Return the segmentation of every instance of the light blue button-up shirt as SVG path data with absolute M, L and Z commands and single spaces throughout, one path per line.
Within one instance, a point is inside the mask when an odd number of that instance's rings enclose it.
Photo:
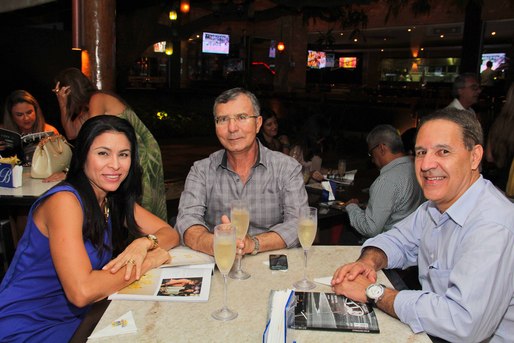
M 493 342 L 514 342 L 514 205 L 487 180 L 480 177 L 446 212 L 441 213 L 430 200 L 404 220 L 396 224 L 392 230 L 366 241 L 363 247 L 374 246 L 384 251 L 388 258 L 388 268 L 404 268 L 418 264 L 419 278 L 422 287 L 421 291 L 408 290 L 399 292 L 394 303 L 394 309 L 400 320 L 409 325 L 414 332 L 425 332 L 452 342 L 480 342 L 486 340 Z

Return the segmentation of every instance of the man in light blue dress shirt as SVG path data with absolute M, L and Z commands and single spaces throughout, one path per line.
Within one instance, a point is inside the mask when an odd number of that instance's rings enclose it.
M 356 262 L 342 266 L 335 272 L 332 282 L 334 291 L 360 301 L 372 299 L 380 309 L 408 324 L 415 333 L 424 331 L 429 334 L 453 342 L 514 342 L 514 205 L 490 182 L 481 176 L 479 167 L 483 154 L 483 137 L 479 122 L 463 110 L 445 109 L 422 119 L 416 140 L 415 155 L 416 176 L 428 201 L 406 219 L 394 225 L 391 230 L 365 242 L 360 258 Z M 410 290 L 398 291 L 376 284 L 376 271 L 385 268 L 405 268 L 418 265 L 422 291 Z

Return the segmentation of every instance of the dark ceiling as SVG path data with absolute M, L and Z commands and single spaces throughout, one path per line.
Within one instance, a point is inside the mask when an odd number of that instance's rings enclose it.
M 192 7 L 201 8 L 227 21 L 234 20 L 264 21 L 293 13 L 302 13 L 305 21 L 314 18 L 322 21 L 339 23 L 336 30 L 330 32 L 333 41 L 332 45 L 334 49 L 368 48 L 377 49 L 384 47 L 394 48 L 401 47 L 409 47 L 411 39 L 406 27 L 391 27 L 366 29 L 361 31 L 359 35 L 360 41 L 358 45 L 353 43 L 352 31 L 367 19 L 366 15 L 360 11 L 350 12 L 348 4 L 371 4 L 375 0 L 271 0 L 265 2 L 271 6 L 267 8 L 261 8 L 257 11 L 252 10 L 258 0 L 190 0 Z M 60 30 L 70 30 L 71 24 L 71 0 L 57 0 L 46 4 L 0 14 L 0 29 L 8 30 L 19 27 L 35 27 L 54 28 Z M 444 25 L 430 25 L 420 26 L 416 29 L 422 36 L 421 40 L 426 44 L 438 46 L 446 46 L 459 45 L 462 38 L 463 22 Z M 484 28 L 484 45 L 510 45 L 514 36 L 514 18 L 487 22 Z M 150 7 L 161 6 L 164 12 L 169 10 L 173 6 L 178 7 L 179 0 L 117 0 L 116 4 L 118 14 L 126 14 Z M 315 44 L 328 32 L 310 31 L 307 39 L 310 44 Z M 440 39 L 437 33 L 442 31 L 455 32 L 446 35 L 445 40 Z M 498 34 L 494 37 L 489 34 L 494 31 Z

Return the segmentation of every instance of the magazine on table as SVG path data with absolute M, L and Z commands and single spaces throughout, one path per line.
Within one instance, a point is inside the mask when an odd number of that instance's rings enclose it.
M 54 132 L 51 131 L 34 133 L 22 135 L 17 132 L 2 128 L 0 128 L 0 155 L 3 157 L 18 156 L 23 163 L 30 162 L 31 156 L 40 140 L 43 138 L 54 135 Z
M 289 327 L 295 329 L 320 330 L 350 331 L 355 332 L 380 333 L 376 315 L 373 309 L 369 304 L 365 303 L 356 302 L 342 295 L 336 295 L 335 293 L 311 292 L 301 292 L 297 291 L 295 294 L 294 320 L 291 321 Z
M 161 268 L 181 266 L 211 264 L 214 266 L 215 262 L 214 257 L 204 253 L 197 251 L 191 249 L 185 246 L 179 246 L 169 250 L 169 253 L 171 257 L 170 263 L 162 265 Z
M 160 267 L 149 271 L 138 280 L 109 297 L 110 300 L 140 300 L 163 301 L 198 302 L 204 302 L 208 300 L 210 292 L 211 279 L 215 264 L 212 256 L 199 252 L 183 246 L 179 246 L 169 251 L 171 258 L 171 262 Z
M 121 290 L 109 296 L 108 300 L 146 300 L 155 301 L 188 302 L 204 302 L 208 301 L 210 292 L 211 278 L 213 267 L 211 268 L 207 265 L 198 265 L 205 266 L 200 268 L 187 266 L 181 267 L 158 268 L 153 269 L 146 273 L 140 278 Z
M 356 302 L 344 296 L 333 293 L 313 292 L 305 292 L 289 290 L 272 290 L 269 297 L 268 310 L 268 320 L 263 335 L 263 342 L 290 342 L 290 337 L 295 335 L 287 329 L 308 330 L 351 331 L 351 332 L 374 333 L 380 332 L 376 315 L 372 307 L 365 303 Z

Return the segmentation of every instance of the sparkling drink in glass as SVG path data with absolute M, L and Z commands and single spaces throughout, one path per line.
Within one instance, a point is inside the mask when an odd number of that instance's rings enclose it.
M 231 211 L 230 216 L 232 225 L 236 227 L 236 238 L 239 240 L 244 240 L 246 236 L 248 230 L 249 224 L 249 210 L 247 202 L 242 200 L 235 200 L 231 202 Z M 252 275 L 242 270 L 241 262 L 243 255 L 236 255 L 236 261 L 233 268 L 229 273 L 229 277 L 236 279 L 242 280 L 247 279 Z
M 300 210 L 300 213 L 298 225 L 298 236 L 304 252 L 304 274 L 303 279 L 296 282 L 292 285 L 298 290 L 309 290 L 315 288 L 316 286 L 312 281 L 308 280 L 306 273 L 308 256 L 308 251 L 312 245 L 314 241 L 316 235 L 317 227 L 317 209 L 314 207 L 308 207 Z
M 223 276 L 224 282 L 224 299 L 222 308 L 215 311 L 210 315 L 217 320 L 228 321 L 237 317 L 238 313 L 232 310 L 227 307 L 227 275 L 234 261 L 236 252 L 236 228 L 231 224 L 220 224 L 215 227 L 214 232 L 214 255 L 217 266 Z

